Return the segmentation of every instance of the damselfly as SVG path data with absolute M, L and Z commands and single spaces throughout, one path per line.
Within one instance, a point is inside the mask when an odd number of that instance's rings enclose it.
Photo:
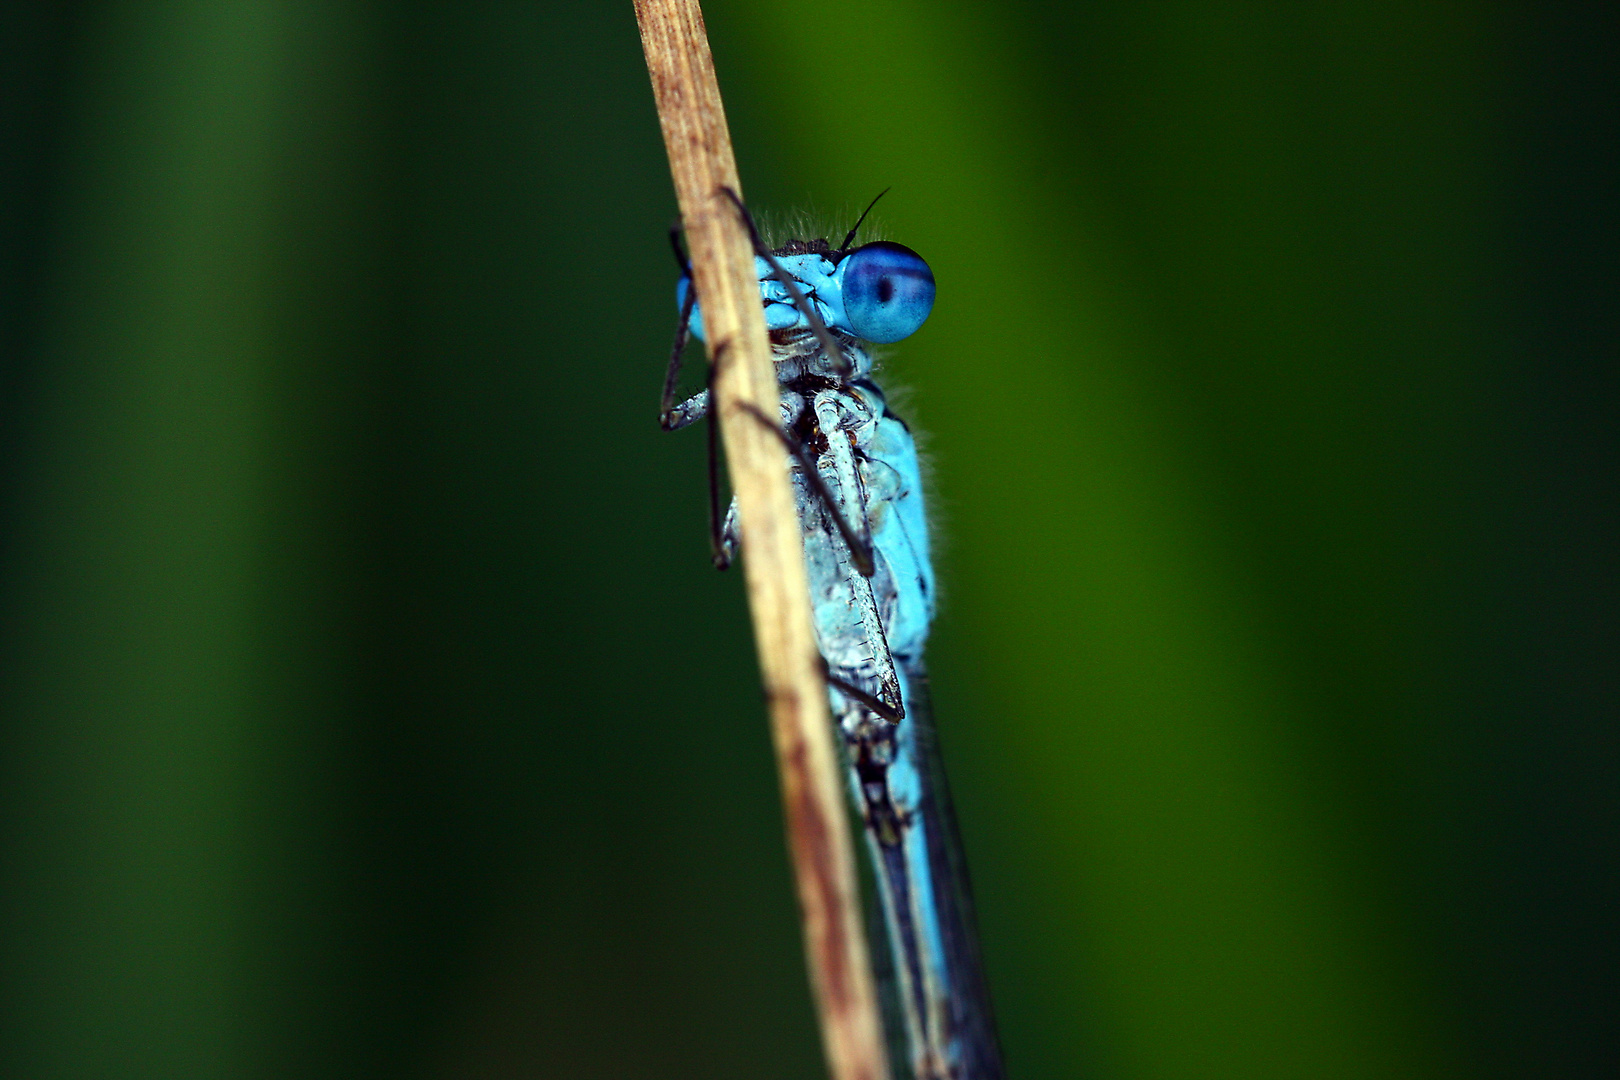
M 929 266 L 910 248 L 884 241 L 852 246 L 865 213 L 836 249 L 825 239 L 789 241 L 771 251 L 751 222 L 762 302 L 781 392 L 780 421 L 761 415 L 789 449 L 818 642 L 826 664 L 829 698 L 873 869 L 876 896 L 873 950 L 883 983 L 885 1024 L 896 1071 L 919 1080 L 993 1080 L 1003 1073 L 976 941 L 965 867 L 931 722 L 923 650 L 935 609 L 935 585 L 917 450 L 910 429 L 890 408 L 874 380 L 870 345 L 898 342 L 918 330 L 931 312 L 936 286 Z M 678 239 L 672 237 L 683 272 L 676 292 L 681 315 L 664 390 L 661 419 L 665 429 L 678 429 L 710 414 L 708 390 L 676 404 L 677 380 L 688 333 L 703 338 L 702 318 Z M 716 565 L 729 565 L 740 537 L 735 504 L 721 517 L 713 419 L 710 415 L 710 520 Z

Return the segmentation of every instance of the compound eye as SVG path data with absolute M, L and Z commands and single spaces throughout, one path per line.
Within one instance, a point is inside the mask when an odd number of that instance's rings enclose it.
M 913 334 L 929 316 L 935 297 L 935 279 L 926 262 L 912 250 L 897 243 L 877 241 L 862 246 L 845 258 L 839 266 L 845 312 L 853 332 L 865 340 L 879 344 L 897 342 Z

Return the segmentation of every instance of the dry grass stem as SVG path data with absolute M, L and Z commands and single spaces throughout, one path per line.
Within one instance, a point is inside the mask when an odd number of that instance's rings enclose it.
M 697 294 L 701 302 L 711 364 L 719 364 L 713 384 L 729 471 L 739 505 L 746 582 L 779 766 L 788 837 L 802 915 L 809 966 L 830 1073 L 837 1080 L 886 1080 L 888 1073 L 876 995 L 863 929 L 851 833 L 826 693 L 812 626 L 800 528 L 780 441 L 744 409 L 746 403 L 774 418 L 779 394 L 763 320 L 754 256 L 742 219 L 722 189 L 741 190 L 701 12 L 695 0 L 636 0 L 635 8 L 689 249 Z

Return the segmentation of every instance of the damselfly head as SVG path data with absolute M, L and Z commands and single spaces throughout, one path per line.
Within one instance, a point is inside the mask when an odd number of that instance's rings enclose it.
M 788 239 L 775 249 L 766 247 L 752 218 L 729 188 L 756 244 L 756 260 L 767 327 L 774 334 L 809 330 L 818 335 L 839 373 L 851 373 L 830 330 L 879 345 L 897 342 L 916 332 L 930 315 L 937 287 L 930 267 L 914 250 L 890 241 L 878 240 L 854 247 L 855 237 L 883 192 L 868 205 L 835 249 L 826 238 Z M 672 230 L 675 254 L 682 271 L 677 287 L 677 302 L 694 337 L 704 338 L 701 308 L 692 301 L 690 267 Z

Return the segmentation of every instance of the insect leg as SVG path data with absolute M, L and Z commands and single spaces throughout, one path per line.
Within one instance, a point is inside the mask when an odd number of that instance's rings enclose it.
M 808 450 L 790 433 L 750 403 L 743 402 L 739 407 L 775 433 L 799 465 L 808 483 L 825 506 L 849 549 L 854 566 L 863 577 L 871 577 L 875 570 L 871 544 L 849 524 L 836 498 L 826 484 Z
M 903 704 L 899 707 L 890 706 L 874 695 L 832 673 L 824 658 L 822 664 L 824 678 L 828 684 L 859 703 L 882 719 L 892 723 L 899 723 L 905 716 Z
M 682 304 L 670 358 L 666 371 L 660 410 L 660 423 L 665 431 L 681 428 L 702 417 L 707 408 L 709 394 L 705 391 L 676 406 L 675 399 L 679 377 L 688 340 L 691 314 L 694 308 L 696 295 L 695 286 L 689 286 Z

